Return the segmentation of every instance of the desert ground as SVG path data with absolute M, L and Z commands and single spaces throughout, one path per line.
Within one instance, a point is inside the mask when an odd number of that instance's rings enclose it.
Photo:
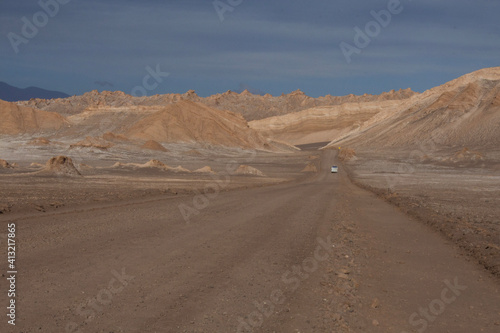
M 280 97 L 227 93 L 203 99 L 193 93 L 135 98 L 119 92 L 94 93 L 62 99 L 9 103 L 1 101 L 0 148 L 0 256 L 7 258 L 7 226 L 15 223 L 17 263 L 16 327 L 2 323 L 2 332 L 437 332 L 498 332 L 500 328 L 500 135 L 500 68 L 480 70 L 420 94 L 407 90 L 380 95 L 310 98 L 299 91 Z M 1 290 L 9 290 L 7 269 L 2 266 Z M 339 173 L 330 173 L 330 165 L 339 165 Z M 1 297 L 2 308 L 9 306 L 7 297 Z
M 463 150 L 457 152 L 444 150 L 422 160 L 415 160 L 407 153 L 396 153 L 387 151 L 382 154 L 367 151 L 359 154 L 363 157 L 349 163 L 350 176 L 357 184 L 374 192 L 387 201 L 397 206 L 411 216 L 442 232 L 446 238 L 459 245 L 466 253 L 475 258 L 491 273 L 500 278 L 500 255 L 499 251 L 500 230 L 498 220 L 500 213 L 500 152 L 489 151 L 487 159 L 473 160 L 463 157 Z M 468 151 L 464 155 L 474 154 Z

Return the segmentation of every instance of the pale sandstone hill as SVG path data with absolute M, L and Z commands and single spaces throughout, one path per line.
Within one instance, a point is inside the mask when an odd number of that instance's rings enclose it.
M 216 108 L 225 109 L 242 114 L 248 121 L 263 119 L 269 117 L 289 114 L 316 107 L 339 105 L 346 103 L 356 103 L 391 100 L 400 100 L 405 99 L 417 94 L 409 89 L 386 92 L 379 95 L 372 95 L 366 94 L 358 96 L 352 94 L 344 96 L 333 96 L 329 95 L 317 98 L 313 98 L 308 96 L 300 90 L 295 91 L 289 94 L 274 97 L 270 95 L 261 96 L 248 93 L 244 93 L 238 94 L 230 91 L 223 94 L 214 95 L 206 98 L 200 102 Z
M 67 124 L 67 123 L 64 117 L 56 113 L 39 110 L 21 106 L 14 103 L 6 102 L 0 99 L 0 134 L 14 135 L 52 130 L 58 130 Z
M 408 146 L 420 146 L 425 145 L 430 149 L 437 146 L 446 147 L 464 146 L 479 148 L 498 148 L 500 144 L 500 67 L 480 70 L 466 75 L 445 84 L 429 90 L 420 95 L 401 102 L 401 106 L 399 111 L 365 129 L 345 138 L 340 137 L 333 141 L 331 145 L 357 145 L 383 147 Z
M 77 114 L 66 117 L 71 126 L 63 129 L 57 133 L 62 137 L 80 139 L 87 136 L 100 137 L 108 141 L 116 143 L 127 143 L 130 139 L 118 133 L 125 127 L 138 122 L 145 117 L 161 110 L 161 107 L 147 107 L 141 106 L 121 107 L 104 106 L 95 108 L 88 108 Z
M 500 125 L 500 68 L 489 68 L 469 74 L 418 95 L 406 99 L 356 103 L 346 103 L 335 106 L 324 106 L 250 122 L 250 126 L 265 136 L 295 144 L 331 141 L 331 146 L 345 145 L 388 146 L 406 146 L 417 145 L 431 141 L 434 145 L 455 146 L 486 146 L 499 147 L 500 135 L 498 129 Z
M 28 101 L 17 102 L 21 105 L 24 105 L 44 110 L 56 112 L 65 115 L 75 115 L 88 110 L 117 109 L 119 108 L 124 109 L 129 108 L 133 109 L 138 106 L 163 106 L 175 103 L 184 99 L 197 101 L 199 98 L 194 92 L 190 91 L 185 94 L 173 94 L 159 95 L 148 97 L 135 97 L 120 91 L 111 92 L 107 91 L 99 92 L 94 90 L 79 96 L 72 96 L 67 98 L 46 100 L 47 99 L 32 99 Z
M 73 115 L 67 118 L 73 126 L 58 132 L 63 137 L 88 135 L 99 136 L 105 131 L 120 132 L 137 140 L 155 140 L 161 142 L 196 142 L 250 148 L 265 148 L 264 136 L 297 144 L 331 140 L 333 144 L 363 145 L 381 147 L 418 145 L 429 141 L 444 146 L 499 147 L 500 68 L 491 68 L 472 73 L 420 94 L 414 93 L 410 90 L 394 91 L 377 96 L 372 95 L 310 98 L 300 91 L 278 97 L 253 95 L 246 91 L 240 94 L 232 92 L 201 98 L 193 90 L 181 95 L 175 94 L 136 98 L 120 92 L 93 92 L 65 99 L 49 100 L 31 100 L 24 104 Z M 250 122 L 251 130 L 242 117 L 221 109 L 236 110 L 250 119 L 259 119 L 266 115 L 282 115 Z M 3 125 L 4 130 L 16 127 Z
M 162 110 L 147 116 L 130 127 L 124 129 L 124 132 L 127 137 L 143 140 L 154 140 L 160 142 L 198 142 L 224 146 L 250 148 L 266 148 L 266 140 L 257 133 L 248 127 L 247 123 L 242 116 L 228 111 L 224 111 L 210 108 L 202 104 L 188 101 L 181 101 L 181 102 L 168 106 Z
M 328 142 L 335 138 L 341 137 L 353 131 L 358 131 L 381 119 L 396 112 L 401 104 L 401 101 L 393 100 L 386 101 L 357 103 L 347 103 L 335 106 L 327 106 L 317 107 L 286 115 L 267 118 L 249 122 L 250 127 L 262 134 L 277 140 L 281 140 L 293 144 L 304 144 L 318 142 Z
M 230 111 L 242 114 L 248 121 L 296 112 L 318 106 L 333 105 L 339 105 L 345 103 L 354 103 L 374 101 L 395 100 L 405 99 L 417 94 L 409 89 L 404 90 L 392 91 L 376 95 L 365 94 L 361 96 L 352 95 L 340 96 L 333 96 L 329 95 L 317 98 L 312 98 L 306 95 L 300 90 L 274 97 L 268 94 L 263 96 L 255 95 L 245 91 L 240 94 L 231 91 L 207 97 L 200 97 L 192 90 L 182 94 L 168 94 L 145 97 L 134 97 L 119 91 L 115 92 L 104 91 L 100 93 L 95 90 L 82 95 L 61 99 L 46 100 L 42 99 L 33 99 L 29 101 L 19 102 L 20 104 L 44 110 L 57 112 L 64 115 L 75 115 L 88 110 L 110 108 L 133 108 L 139 106 L 149 107 L 154 106 L 166 106 L 184 100 L 202 103 L 213 108 Z

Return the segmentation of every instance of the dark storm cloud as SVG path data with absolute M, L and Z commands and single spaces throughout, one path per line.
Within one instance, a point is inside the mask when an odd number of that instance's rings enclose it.
M 113 87 L 114 85 L 113 83 L 106 81 L 94 81 L 95 84 L 100 86 L 101 87 Z
M 404 11 L 393 16 L 389 25 L 383 28 L 360 53 L 352 55 L 352 62 L 348 64 L 339 46 L 342 41 L 354 45 L 355 27 L 364 28 L 373 18 L 370 12 L 386 9 L 388 1 L 349 0 L 333 1 L 279 1 L 245 0 L 231 11 L 225 12 L 222 23 L 211 1 L 192 0 L 176 1 L 133 1 L 129 0 L 89 1 L 73 0 L 59 7 L 59 12 L 26 44 L 19 45 L 19 54 L 14 53 L 7 36 L 9 32 L 21 33 L 23 16 L 31 19 L 40 8 L 36 1 L 4 2 L 0 5 L 0 25 L 3 35 L 0 46 L 2 80 L 17 85 L 40 85 L 73 93 L 80 93 L 93 88 L 87 83 L 96 81 L 91 77 L 107 77 L 115 83 L 116 88 L 127 92 L 141 83 L 147 72 L 146 68 L 159 66 L 171 75 L 152 93 L 181 92 L 194 88 L 203 95 L 226 91 L 243 82 L 264 88 L 275 95 L 299 87 L 311 95 L 374 92 L 396 88 L 403 82 L 415 89 L 423 89 L 443 79 L 452 78 L 482 67 L 496 66 L 500 45 L 499 25 L 496 16 L 500 9 L 500 4 L 495 1 L 444 0 L 439 2 L 427 0 L 400 0 Z M 426 86 L 423 75 L 431 75 Z

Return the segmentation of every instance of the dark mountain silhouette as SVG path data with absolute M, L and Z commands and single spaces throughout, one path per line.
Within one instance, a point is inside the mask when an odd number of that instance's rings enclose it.
M 0 99 L 11 102 L 20 101 L 30 100 L 32 98 L 52 99 L 55 98 L 65 98 L 70 96 L 62 92 L 55 91 L 51 91 L 36 87 L 21 88 L 15 87 L 3 82 L 0 82 Z

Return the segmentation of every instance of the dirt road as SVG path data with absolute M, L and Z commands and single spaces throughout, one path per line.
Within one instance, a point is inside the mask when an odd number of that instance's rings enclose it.
M 8 223 L 15 222 L 18 258 L 16 326 L 8 325 L 6 315 L 0 325 L 1 332 L 259 332 L 500 332 L 500 285 L 434 232 L 412 220 L 371 194 L 351 184 L 343 170 L 338 174 L 329 174 L 329 166 L 334 163 L 334 151 L 325 151 L 318 175 L 306 181 L 252 189 L 215 193 L 212 188 L 208 196 L 137 200 L 61 212 L 26 216 L 4 216 L 1 221 L 2 233 L 6 232 Z M 3 276 L 1 305 L 6 312 L 8 284 Z M 1 238 L 2 258 L 6 258 L 5 239 Z

